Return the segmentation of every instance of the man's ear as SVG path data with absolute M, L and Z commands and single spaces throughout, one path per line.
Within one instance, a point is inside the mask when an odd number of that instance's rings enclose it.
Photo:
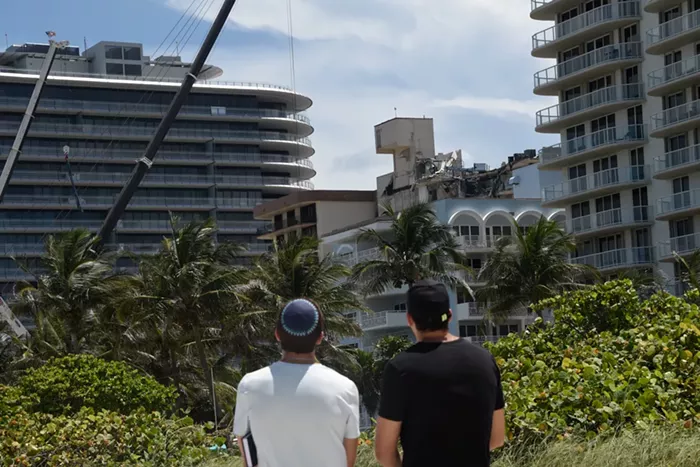
M 451 309 L 449 309 L 448 314 L 448 322 L 451 322 L 453 318 L 453 313 Z
M 278 342 L 281 341 L 278 330 L 276 328 L 275 330 L 275 337 Z
M 316 345 L 320 345 L 323 340 L 325 336 L 325 335 L 322 331 L 316 343 Z
M 407 321 L 410 327 L 412 327 L 414 325 L 414 321 L 410 314 L 408 313 L 406 313 Z

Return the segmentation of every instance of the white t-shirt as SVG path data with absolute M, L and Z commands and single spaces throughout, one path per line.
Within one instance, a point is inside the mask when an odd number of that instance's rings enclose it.
M 244 376 L 239 384 L 233 430 L 238 438 L 251 432 L 258 452 L 259 467 L 346 467 L 347 463 L 343 440 L 359 438 L 359 397 L 357 388 L 352 381 L 331 369 L 320 364 L 296 364 L 277 362 L 270 366 Z

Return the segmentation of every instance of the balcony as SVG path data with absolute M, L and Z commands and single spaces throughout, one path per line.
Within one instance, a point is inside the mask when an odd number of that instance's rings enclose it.
M 647 140 L 647 131 L 645 125 L 629 125 L 605 129 L 546 148 L 542 148 L 541 155 L 540 169 L 561 169 L 590 159 L 594 157 L 636 147 L 645 144 Z
M 654 260 L 654 248 L 649 246 L 637 247 L 611 250 L 586 256 L 572 257 L 570 261 L 574 264 L 588 265 L 602 271 L 608 271 L 616 269 L 625 268 L 649 266 L 653 264 Z
M 651 116 L 650 136 L 660 138 L 686 131 L 700 125 L 700 99 L 667 109 Z
M 644 0 L 643 8 L 645 12 L 654 13 L 659 13 L 669 9 L 675 6 L 679 6 L 682 2 L 682 0 Z
M 594 197 L 598 197 L 623 190 L 645 185 L 650 182 L 650 166 L 631 166 L 622 168 L 614 168 L 598 172 L 590 175 L 569 180 L 560 184 L 545 188 L 543 192 L 542 207 L 564 207 L 569 204 Z
M 669 152 L 662 156 L 655 158 L 655 169 L 654 178 L 659 179 L 671 179 L 700 169 L 700 144 L 688 147 Z
M 657 199 L 657 220 L 668 220 L 674 218 L 690 216 L 700 212 L 700 189 L 695 189 L 678 193 Z
M 289 133 L 269 131 L 244 131 L 228 130 L 171 128 L 165 138 L 165 142 L 205 142 L 209 141 L 240 142 L 263 145 L 268 149 L 284 151 L 293 151 L 298 154 L 299 158 L 307 158 L 315 154 L 310 139 Z M 60 134 L 62 138 L 93 139 L 111 140 L 116 139 L 149 141 L 155 132 L 155 127 L 140 125 L 106 125 L 76 124 L 57 124 L 36 122 L 31 125 L 29 137 L 55 137 Z M 14 136 L 19 128 L 19 122 L 0 122 L 0 134 Z
M 660 261 L 675 261 L 674 252 L 683 257 L 688 256 L 695 252 L 700 246 L 700 233 L 696 233 L 677 237 L 672 237 L 668 242 L 660 242 L 658 245 L 658 253 Z
M 306 170 L 309 177 L 316 175 L 312 161 L 284 154 L 236 153 L 218 153 L 159 151 L 154 162 L 156 166 L 165 165 L 198 165 L 207 166 L 215 162 L 218 166 L 272 166 L 264 169 L 271 170 L 276 166 L 288 171 L 290 165 L 300 170 Z M 112 149 L 96 149 L 72 148 L 70 153 L 71 161 L 78 162 L 106 162 L 131 164 L 143 156 L 143 151 Z M 65 157 L 61 147 L 54 148 L 32 147 L 30 140 L 23 148 L 22 161 L 36 161 L 63 162 Z M 8 145 L 0 145 L 0 160 L 4 159 L 12 148 Z
M 700 9 L 683 16 L 673 19 L 647 31 L 646 49 L 646 53 L 654 55 L 664 54 L 696 41 L 700 38 Z
M 623 229 L 640 227 L 653 224 L 654 220 L 653 211 L 650 206 L 635 206 L 630 209 L 624 209 L 618 208 L 599 212 L 594 214 L 567 220 L 567 232 L 582 237 L 590 235 L 601 235 L 605 233 L 614 232 Z
M 193 198 L 135 197 L 130 202 L 128 208 L 133 209 L 162 210 L 167 211 L 174 208 L 185 211 L 190 210 L 211 210 L 217 207 L 213 198 Z M 2 205 L 3 209 L 37 209 L 41 210 L 50 209 L 66 209 L 75 208 L 77 203 L 74 196 L 39 196 L 7 195 L 3 198 Z M 86 196 L 80 198 L 82 208 L 86 210 L 102 210 L 109 209 L 114 203 L 116 196 L 98 197 Z M 250 203 L 255 200 L 242 200 Z M 246 208 L 250 211 L 255 205 Z
M 473 319 L 477 318 L 482 320 L 487 314 L 488 310 L 488 306 L 482 303 L 468 302 L 468 303 L 457 304 L 455 312 L 457 320 L 461 321 L 462 320 Z
M 536 131 L 540 133 L 558 133 L 566 128 L 591 119 L 614 112 L 645 101 L 644 86 L 640 83 L 617 85 L 600 89 L 538 111 L 536 115 Z
M 378 260 L 382 258 L 382 249 L 378 247 L 368 249 L 344 254 L 338 256 L 339 261 L 351 267 L 363 262 L 368 261 Z
M 0 232 L 57 232 L 68 231 L 78 229 L 86 229 L 92 231 L 96 231 L 102 226 L 102 221 L 98 220 L 81 220 L 63 219 L 59 220 L 55 219 L 34 219 L 28 218 L 22 219 L 19 218 L 15 219 L 0 219 Z
M 486 239 L 479 236 L 466 235 L 457 237 L 458 242 L 462 248 L 466 251 L 471 252 L 485 252 L 489 251 L 493 248 L 493 244 Z
M 566 50 L 611 31 L 625 26 L 641 19 L 640 6 L 639 1 L 619 1 L 621 2 L 604 5 L 581 14 L 566 21 L 560 22 L 553 26 L 537 33 L 532 38 L 532 56 L 540 58 L 557 58 L 558 50 Z
M 6 243 L 0 245 L 0 256 L 15 256 L 19 257 L 36 256 L 42 256 L 45 251 L 45 247 L 43 243 L 31 244 L 32 243 L 18 244 L 10 244 Z M 131 254 L 147 254 L 151 255 L 160 252 L 162 248 L 161 243 L 139 244 L 109 244 L 105 247 L 107 251 L 112 251 L 124 256 Z
M 647 76 L 647 81 L 648 95 L 661 97 L 686 88 L 690 86 L 697 80 L 700 73 L 700 55 L 696 55 L 687 59 L 666 66 L 651 72 Z
M 370 313 L 358 313 L 357 317 L 358 323 L 363 331 L 371 331 L 400 328 L 404 328 L 408 327 L 406 315 L 406 312 L 389 310 Z
M 575 57 L 538 72 L 534 76 L 534 94 L 544 96 L 549 95 L 554 96 L 558 95 L 560 91 L 576 84 L 617 69 L 631 66 L 642 61 L 642 42 L 627 42 L 629 43 L 612 44 Z
M 579 5 L 580 1 L 576 0 L 531 0 L 531 10 L 530 17 L 535 20 L 539 20 L 552 21 L 556 20 L 558 13 L 568 10 Z

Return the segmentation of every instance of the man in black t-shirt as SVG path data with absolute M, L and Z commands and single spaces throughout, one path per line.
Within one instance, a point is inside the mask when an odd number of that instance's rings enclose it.
M 452 317 L 447 290 L 444 285 L 433 281 L 418 281 L 409 290 L 407 296 L 407 320 L 418 342 L 387 364 L 384 372 L 375 444 L 377 458 L 383 467 L 488 467 L 490 463 L 490 451 L 503 445 L 505 434 L 504 401 L 499 370 L 493 357 L 487 350 L 450 334 L 447 328 Z M 403 464 L 397 447 L 399 437 L 403 448 Z

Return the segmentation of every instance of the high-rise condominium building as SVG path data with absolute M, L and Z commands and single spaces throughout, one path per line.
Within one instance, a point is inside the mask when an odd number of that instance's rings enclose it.
M 51 72 L 26 141 L 0 209 L 0 286 L 6 292 L 16 280 L 27 278 L 10 256 L 25 256 L 29 267 L 36 267 L 45 234 L 82 227 L 96 232 L 148 143 L 190 66 L 176 56 L 146 57 L 139 43 L 101 42 L 81 53 L 76 46 L 60 50 Z M 221 68 L 206 65 L 159 151 L 156 160 L 107 243 L 119 250 L 143 253 L 154 251 L 169 228 L 169 211 L 184 221 L 214 217 L 219 225 L 218 241 L 234 241 L 246 244 L 250 255 L 264 251 L 268 244 L 257 239 L 259 229 L 268 223 L 253 220 L 253 208 L 262 202 L 313 188 L 308 180 L 316 174 L 309 159 L 314 152 L 307 137 L 314 131 L 303 111 L 312 106 L 310 98 L 282 87 L 261 84 L 212 81 L 222 74 Z M 0 57 L 0 154 L 5 161 L 47 52 L 48 45 L 27 44 L 8 48 Z M 119 267 L 133 267 L 128 258 L 122 258 Z M 68 162 L 64 157 L 64 146 L 69 146 Z M 72 169 L 73 188 L 67 161 Z
M 672 252 L 687 255 L 700 245 L 700 194 L 700 7 L 700 0 L 621 0 L 532 0 L 531 17 L 536 20 L 553 21 L 554 25 L 534 35 L 532 53 L 535 57 L 556 59 L 556 64 L 534 74 L 534 94 L 557 97 L 560 103 L 537 112 L 536 131 L 544 133 L 560 134 L 561 144 L 542 150 L 540 169 L 562 171 L 565 182 L 543 189 L 543 206 L 567 209 L 568 230 L 577 236 L 578 248 L 573 261 L 597 266 L 603 273 L 613 273 L 626 268 L 654 268 L 662 271 L 671 281 L 679 276 Z

